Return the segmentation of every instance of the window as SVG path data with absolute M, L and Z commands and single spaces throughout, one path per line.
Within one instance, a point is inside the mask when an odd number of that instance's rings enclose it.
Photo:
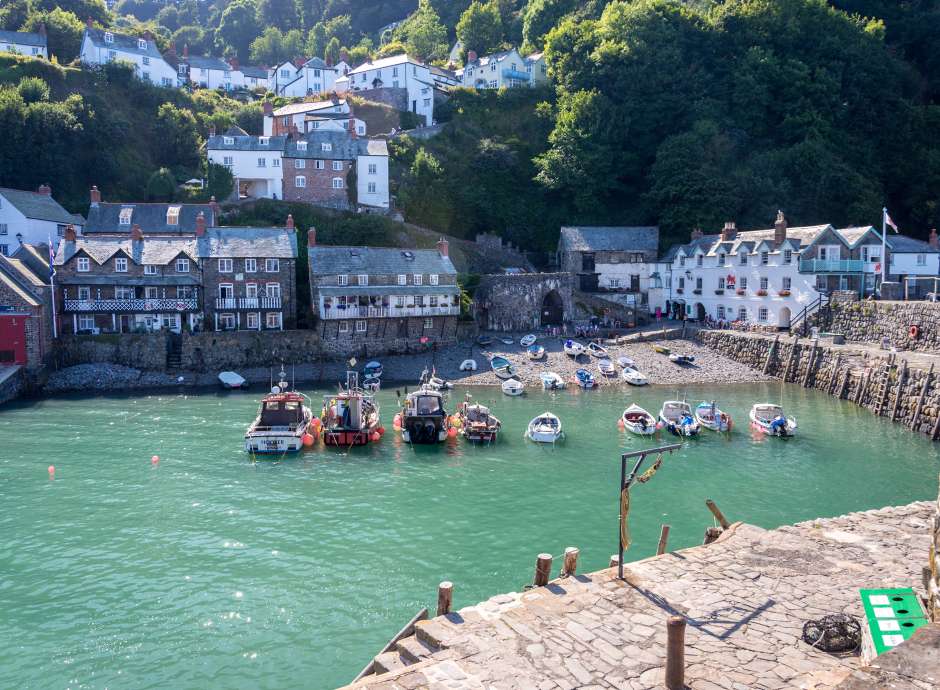
M 147 299 L 155 299 L 159 298 L 159 288 L 155 286 L 149 286 L 144 288 L 144 297 Z
M 8 224 L 4 223 L 0 223 L 0 235 L 8 235 Z
M 176 289 L 176 294 L 177 298 L 189 299 L 193 297 L 193 286 L 178 286 Z
M 439 279 L 439 278 L 438 274 L 430 274 L 429 277 L 429 284 L 434 286 L 438 285 Z
M 359 274 L 357 277 L 357 282 L 359 286 L 368 286 L 369 282 L 369 276 L 366 274 Z
M 79 257 L 77 260 L 77 265 L 76 267 L 78 272 L 88 272 L 90 269 L 90 262 L 89 258 L 85 257 Z
M 178 72 L 180 76 L 186 76 L 187 71 L 187 67 L 185 64 L 182 64 L 178 65 Z
M 740 255 L 739 260 L 739 264 L 742 265 L 747 265 L 748 261 L 746 252 L 745 254 L 743 251 Z
M 725 311 L 725 307 L 722 305 L 718 305 L 716 315 L 717 313 L 717 318 L 720 320 L 724 320 L 726 312 Z
M 718 280 L 718 284 L 717 288 L 722 291 L 725 287 L 725 278 L 723 277 L 719 277 Z
M 431 103 L 431 99 L 430 98 L 427 98 L 423 99 L 423 105 L 426 107 L 430 107 Z
M 257 167 L 260 168 L 266 168 L 266 162 L 267 164 L 266 158 L 260 156 L 257 160 Z
M 720 266 L 724 266 L 726 261 L 726 255 L 723 253 L 719 253 L 718 256 L 718 265 Z
M 141 50 L 146 50 L 147 48 L 147 41 L 144 39 L 138 39 L 138 48 Z
M 336 160 L 332 161 L 332 170 L 335 171 L 342 171 L 343 169 L 343 162 L 341 161 Z
M 122 300 L 134 299 L 134 292 L 133 288 L 121 286 L 115 286 L 115 299 Z
M 105 44 L 106 43 L 113 43 L 114 38 L 113 33 L 109 32 L 105 32 L 104 37 Z
M 298 151 L 307 151 L 307 146 L 308 142 L 306 141 L 298 141 L 297 143 L 297 147 Z
M 748 282 L 746 277 L 741 277 L 738 283 L 738 288 L 741 290 L 747 290 L 747 282 Z
M 244 261 L 244 269 L 246 273 L 255 273 L 257 270 L 257 260 L 254 258 L 246 258 Z
M 331 143 L 326 142 L 322 142 L 321 145 L 321 150 L 324 152 L 328 152 L 332 151 L 332 147 Z
M 119 225 L 130 225 L 133 212 L 133 207 L 123 207 L 119 214 Z
M 108 60 L 113 62 L 116 58 L 116 51 L 112 50 L 108 50 Z
M 90 288 L 86 286 L 84 287 L 78 287 L 77 291 L 78 295 L 78 299 L 82 301 L 86 301 L 90 300 Z
M 190 270 L 190 264 L 189 259 L 181 257 L 176 260 L 176 272 L 181 273 L 188 273 Z
M 266 314 L 266 322 L 267 328 L 272 329 L 280 329 L 282 321 L 280 312 L 272 312 Z
M 348 275 L 342 274 L 337 276 L 337 284 L 340 286 L 347 286 L 348 284 Z
M 769 286 L 769 282 L 767 277 L 761 277 L 760 280 L 760 290 L 767 290 Z
M 179 218 L 181 207 L 179 206 L 169 206 L 167 210 L 166 221 L 167 225 L 175 226 L 179 224 Z
M 315 160 L 315 163 L 314 168 L 318 170 L 322 170 L 325 169 L 325 161 L 323 160 L 317 159 L 319 160 Z
M 402 295 L 398 295 L 395 299 L 395 306 L 398 308 L 404 308 L 405 304 L 405 297 Z
M 127 258 L 120 257 L 115 259 L 115 263 L 114 268 L 115 272 L 127 272 L 128 269 Z
M 769 253 L 766 251 L 762 251 L 760 254 L 760 259 L 761 265 L 768 265 L 769 261 Z
M 349 333 L 349 322 L 345 321 L 340 321 L 338 325 L 338 333 Z
M 306 161 L 303 159 L 295 159 L 294 164 L 295 169 L 305 169 L 305 165 Z
M 245 288 L 246 298 L 255 299 L 258 295 L 258 287 L 257 283 L 246 283 Z
M 281 287 L 279 283 L 267 283 L 265 286 L 265 296 L 268 298 L 279 299 L 281 295 Z
M 281 78 L 289 78 L 290 76 L 290 70 L 288 69 L 282 69 L 281 68 L 280 73 Z M 287 122 L 289 118 L 285 117 L 284 120 L 285 120 L 284 124 L 287 124 Z
M 792 279 L 789 277 L 782 277 L 782 290 L 788 291 L 791 289 Z
M 224 145 L 234 145 L 234 138 L 232 137 L 225 136 L 224 135 L 223 140 Z
M 758 320 L 762 322 L 767 321 L 768 315 L 768 310 L 765 306 L 758 309 Z
M 367 191 L 371 194 L 375 194 L 377 189 L 376 184 L 375 182 L 369 182 L 367 186 Z
M 682 290 L 685 286 L 685 278 L 683 277 L 679 277 L 678 282 L 678 289 Z
M 332 189 L 342 189 L 344 186 L 343 178 L 335 177 L 332 180 Z
M 234 163 L 233 162 L 233 157 L 231 156 L 224 156 L 223 159 L 223 165 L 227 167 L 232 167 Z
M 497 81 L 495 80 L 491 80 L 489 83 L 489 88 L 497 88 Z
M 356 333 L 367 333 L 367 320 L 357 320 L 355 323 L 355 327 Z
M 696 265 L 700 268 L 703 264 L 703 256 L 704 255 L 700 254 L 696 256 Z
M 423 278 L 422 274 L 414 274 L 413 277 L 413 284 L 418 286 L 422 285 Z
M 306 188 L 306 178 L 300 174 L 299 176 L 295 176 L 295 188 Z
M 679 259 L 679 265 L 680 267 L 684 267 L 685 265 L 685 258 L 684 256 L 680 256 Z
M 696 290 L 701 291 L 702 289 L 702 280 L 704 280 L 700 277 L 698 277 L 697 276 L 695 286 L 696 284 Z
M 407 275 L 405 274 L 399 274 L 397 277 L 397 284 L 401 286 L 406 285 L 407 283 Z
M 368 164 L 368 174 L 371 175 L 376 175 L 377 173 L 377 164 L 373 163 Z
M 275 273 L 279 272 L 279 259 L 275 258 L 267 258 L 265 261 L 265 272 L 271 273 Z
M 273 159 L 272 160 L 272 167 L 276 168 L 280 168 L 281 167 L 281 163 L 280 159 L 276 158 L 275 158 Z
M 234 298 L 234 286 L 229 283 L 221 283 L 218 287 L 219 298 L 227 300 Z
M 259 139 L 259 144 L 262 145 L 267 145 L 271 142 L 270 141 L 269 137 L 265 136 L 260 136 Z
M 143 81 L 150 81 L 150 75 L 149 71 L 143 71 L 141 77 Z
M 89 331 L 95 329 L 94 321 L 94 317 L 89 315 L 81 315 L 78 319 L 78 326 L 80 331 Z
M 365 135 L 365 126 L 363 125 L 357 125 L 357 133 L 360 135 Z
M 233 273 L 233 258 L 220 258 L 218 261 L 218 271 L 221 273 Z
M 260 321 L 259 314 L 254 312 L 249 312 L 246 316 L 246 324 L 248 329 L 253 330 L 260 330 Z
M 144 267 L 144 275 L 157 275 L 157 266 L 152 264 L 145 264 Z
M 393 67 L 392 76 L 395 77 L 399 76 L 399 70 L 397 66 L 395 66 Z
M 917 254 L 916 259 L 916 265 L 919 266 L 926 266 L 926 255 L 924 254 Z
M 746 321 L 747 319 L 747 312 L 746 308 L 740 308 L 738 311 L 738 319 L 741 321 Z
M 234 314 L 228 313 L 223 313 L 218 315 L 219 323 L 219 328 L 222 330 L 235 330 L 236 326 L 236 323 Z
M 424 330 L 428 330 L 433 329 L 433 319 L 431 318 L 425 318 L 424 321 L 423 326 Z
M 150 58 L 146 56 L 145 55 L 142 59 L 142 64 L 145 65 L 150 65 Z
M 786 265 L 791 264 L 792 260 L 792 250 L 783 250 L 783 263 Z

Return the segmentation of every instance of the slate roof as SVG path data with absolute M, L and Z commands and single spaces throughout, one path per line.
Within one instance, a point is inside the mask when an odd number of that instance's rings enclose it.
M 533 63 L 543 58 L 544 52 L 537 52 L 525 57 L 524 60 L 528 63 Z
M 134 36 L 112 32 L 113 38 L 113 43 L 106 43 L 104 39 L 105 30 L 94 28 L 85 28 L 85 35 L 89 37 L 94 45 L 100 48 L 147 56 L 163 60 L 162 55 L 157 48 L 153 40 L 146 40 L 146 48 L 142 49 L 139 46 L 138 41 L 144 39 Z
M 903 235 L 897 234 L 889 234 L 887 237 L 887 244 L 894 253 L 904 253 L 933 254 L 940 253 L 938 249 L 933 247 L 927 242 Z
M 16 269 L 9 266 L 5 256 L 0 261 L 0 284 L 4 285 L 30 306 L 37 307 L 41 305 L 40 300 L 20 283 L 22 282 L 16 277 Z
M 500 62 L 506 58 L 506 57 L 515 52 L 513 48 L 508 50 L 501 51 L 484 56 L 480 56 L 476 61 L 468 61 L 465 66 L 465 69 L 469 67 L 481 67 L 489 64 L 493 62 Z
M 38 244 L 22 243 L 13 253 L 12 258 L 14 258 L 30 270 L 43 285 L 48 284 L 49 280 L 49 253 L 47 244 Z
M 224 136 L 248 136 L 248 132 L 236 125 L 232 125 L 224 132 Z
M 616 251 L 657 252 L 659 241 L 659 226 L 565 226 L 560 229 L 559 252 L 584 251 Z
M 61 240 L 55 259 L 55 266 L 62 266 L 81 251 L 99 265 L 103 264 L 121 251 L 137 264 L 168 265 L 182 252 L 195 261 L 199 258 L 197 237 L 145 237 L 144 242 L 134 242 L 129 237 L 111 236 L 90 236 L 80 237 L 73 241 Z
M 335 68 L 329 65 L 321 58 L 317 57 L 313 57 L 304 63 L 304 67 L 312 69 L 330 70 L 335 71 Z
M 80 216 L 68 213 L 63 207 L 50 196 L 29 191 L 6 188 L 0 188 L 0 194 L 14 207 L 28 218 L 66 224 L 83 224 L 84 220 Z
M 205 236 L 199 239 L 199 255 L 204 258 L 243 258 L 247 257 L 292 259 L 297 257 L 297 242 L 296 233 L 286 228 L 226 227 L 207 230 Z
M 352 138 L 346 131 L 315 130 L 304 134 L 299 140 L 288 139 L 284 151 L 284 158 L 291 158 L 335 160 L 353 160 L 369 151 L 369 139 Z M 307 141 L 307 150 L 299 150 L 297 141 Z M 322 148 L 322 143 L 329 143 L 331 150 L 326 152 Z M 383 155 L 378 153 L 370 155 Z
M 246 134 L 242 135 L 231 135 L 227 133 L 223 135 L 217 135 L 209 137 L 206 145 L 207 149 L 218 150 L 247 151 L 283 151 L 287 140 L 287 136 L 270 136 L 267 144 L 262 144 L 260 137 Z M 230 136 L 233 140 L 233 144 L 225 144 L 225 138 Z
M 455 284 L 442 284 L 434 286 L 427 285 L 417 286 L 382 285 L 376 286 L 359 286 L 353 280 L 349 286 L 320 286 L 316 289 L 325 296 L 336 296 L 353 294 L 357 295 L 372 296 L 397 295 L 438 295 L 459 294 L 459 287 Z
M 90 206 L 88 214 L 88 220 L 84 230 L 85 234 L 106 233 L 129 235 L 133 224 L 139 224 L 144 234 L 157 234 L 186 235 L 195 233 L 196 221 L 199 212 L 203 212 L 207 227 L 216 226 L 216 219 L 211 205 L 207 204 L 132 203 L 101 202 L 96 206 Z M 180 206 L 179 225 L 172 226 L 166 224 L 167 210 L 170 206 Z M 126 207 L 134 208 L 129 224 L 123 226 L 119 221 L 121 210 Z
M 268 68 L 252 66 L 240 66 L 239 69 L 246 77 L 252 77 L 264 79 L 268 79 Z
M 446 275 L 458 273 L 449 257 L 442 257 L 436 249 L 412 249 L 336 246 L 318 246 L 308 249 L 310 271 L 315 275 L 360 274 L 359 273 L 392 275 L 414 273 Z M 410 260 L 405 254 L 411 254 Z
M 345 99 L 340 99 L 335 102 L 330 100 L 311 102 L 304 102 L 289 104 L 274 110 L 272 114 L 275 116 L 283 116 L 316 111 L 333 107 L 346 105 Z
M 424 63 L 412 58 L 405 54 L 399 54 L 399 55 L 387 57 L 370 62 L 363 63 L 348 73 L 348 75 L 353 75 L 372 70 L 382 69 L 386 67 L 390 67 L 407 63 L 413 64 L 418 66 L 425 67 Z
M 205 69 L 223 71 L 231 71 L 231 66 L 219 57 L 212 56 L 190 55 L 187 57 L 181 57 L 180 60 L 182 63 L 187 64 L 192 68 Z
M 47 37 L 37 33 L 0 30 L 0 42 L 40 47 L 47 47 Z

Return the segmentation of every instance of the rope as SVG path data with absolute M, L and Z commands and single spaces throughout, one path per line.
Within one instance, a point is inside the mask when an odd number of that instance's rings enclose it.
M 641 483 L 646 483 L 656 474 L 662 463 L 663 457 L 663 453 L 660 453 L 653 465 L 635 480 Z

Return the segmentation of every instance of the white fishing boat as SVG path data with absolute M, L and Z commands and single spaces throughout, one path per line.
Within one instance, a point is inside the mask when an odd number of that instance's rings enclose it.
M 545 355 L 545 350 L 543 346 L 535 344 L 531 344 L 527 349 L 527 355 L 529 359 L 534 361 L 542 359 Z
M 647 411 L 636 404 L 633 404 L 622 413 L 621 421 L 624 428 L 634 434 L 645 436 L 653 435 L 657 430 L 657 424 L 655 418 Z
M 527 334 L 520 339 L 520 344 L 524 347 L 529 347 L 535 343 L 537 339 L 537 336 L 533 334 Z
M 312 444 L 316 437 L 319 420 L 315 422 L 309 403 L 309 398 L 301 393 L 291 390 L 286 380 L 286 374 L 282 371 L 277 385 L 272 386 L 271 392 L 262 399 L 257 416 L 248 429 L 245 435 L 245 451 L 254 454 L 281 454 L 300 451 L 305 442 Z
M 616 376 L 616 370 L 612 362 L 608 359 L 602 359 L 597 362 L 597 367 L 599 371 L 603 376 L 608 377 Z
M 771 403 L 759 403 L 752 406 L 749 415 L 752 427 L 767 434 L 784 437 L 794 436 L 797 428 L 796 420 L 786 416 L 782 407 Z
M 731 430 L 733 423 L 730 414 L 719 409 L 715 401 L 701 402 L 695 409 L 695 418 L 703 428 L 718 432 L 727 432 Z
M 377 361 L 370 361 L 364 366 L 363 374 L 365 378 L 381 378 L 383 371 L 382 365 Z
M 635 367 L 635 362 L 630 358 L 625 356 L 617 357 L 617 364 L 622 368 Z
M 564 439 L 564 432 L 559 418 L 555 415 L 549 412 L 545 412 L 531 420 L 525 433 L 525 437 L 534 442 L 541 443 L 554 443 L 560 440 Z
M 516 379 L 511 378 L 502 382 L 501 386 L 503 393 L 510 396 L 518 396 L 524 394 L 524 384 Z
M 673 400 L 664 402 L 659 414 L 659 420 L 670 433 L 679 436 L 688 437 L 697 435 L 700 430 L 700 425 L 694 418 L 690 405 L 684 401 Z
M 543 372 L 540 376 L 544 390 L 561 390 L 566 388 L 566 383 L 564 379 L 556 373 L 548 371 L 550 372 Z
M 595 357 L 608 359 L 609 355 L 607 349 L 602 346 L 596 342 L 590 342 L 586 347 L 587 352 Z
M 638 386 L 643 386 L 648 384 L 649 382 L 648 378 L 638 370 L 632 367 L 626 367 L 621 372 L 621 376 L 622 380 L 631 385 Z
M 513 338 L 509 337 L 502 337 L 504 338 L 500 338 L 500 340 L 503 344 L 508 345 L 513 345 L 514 343 L 515 342 Z
M 477 362 L 473 359 L 466 359 L 460 364 L 459 369 L 461 371 L 476 371 L 478 367 Z
M 569 339 L 564 342 L 563 349 L 566 354 L 576 358 L 585 352 L 585 348 L 584 345 L 571 339 Z
M 238 389 L 244 387 L 246 383 L 245 379 L 234 371 L 224 371 L 219 374 L 218 378 L 223 387 L 229 389 Z
M 368 377 L 363 380 L 362 388 L 367 391 L 374 392 L 380 390 L 381 386 L 381 379 L 374 377 Z
M 441 391 L 429 389 L 426 385 L 420 389 L 407 395 L 398 418 L 403 442 L 417 444 L 433 444 L 445 441 L 448 435 L 449 426 L 448 421 L 449 417 L 444 407 L 444 399 Z

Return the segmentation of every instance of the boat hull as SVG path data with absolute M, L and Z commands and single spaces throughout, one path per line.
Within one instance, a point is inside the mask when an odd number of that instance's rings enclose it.
M 301 451 L 303 447 L 303 433 L 296 435 L 291 434 L 277 435 L 246 435 L 245 442 L 245 451 L 255 455 L 281 455 L 287 453 L 295 453 Z
M 659 420 L 667 431 L 672 434 L 679 437 L 690 437 L 697 436 L 700 431 L 700 426 L 697 421 L 690 425 L 681 425 L 677 422 L 668 419 L 660 414 Z
M 402 441 L 413 444 L 435 444 L 443 442 L 447 437 L 447 430 L 443 418 L 437 417 L 432 418 L 426 417 L 405 417 L 402 422 Z
M 342 447 L 357 446 L 362 446 L 372 442 L 371 437 L 372 431 L 362 430 L 357 431 L 353 430 L 324 430 L 323 435 L 323 440 L 325 445 Z

